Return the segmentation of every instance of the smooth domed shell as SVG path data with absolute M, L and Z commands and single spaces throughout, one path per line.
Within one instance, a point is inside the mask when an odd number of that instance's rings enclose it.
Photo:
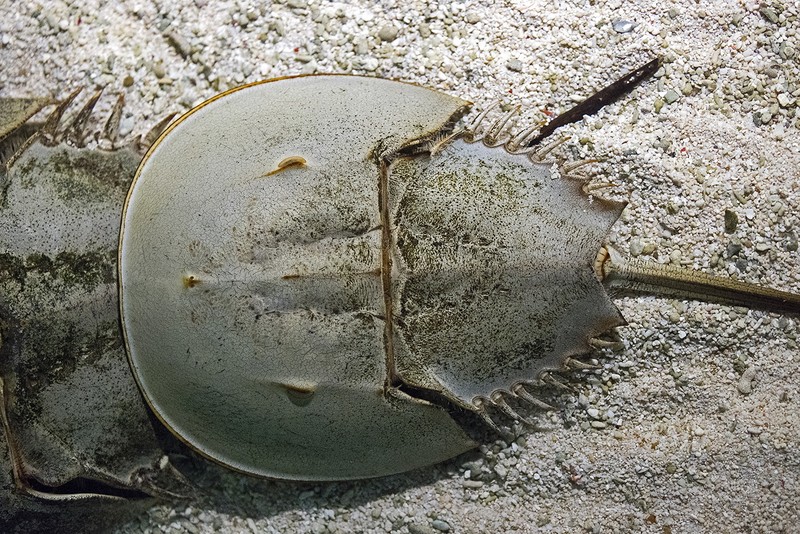
M 167 130 L 145 156 L 128 195 L 121 230 L 119 258 L 122 323 L 132 369 L 148 403 L 169 429 L 204 455 L 236 469 L 261 476 L 313 480 L 347 479 L 385 475 L 444 460 L 475 446 L 445 410 L 389 387 L 382 257 L 382 232 L 378 182 L 383 155 L 438 134 L 463 113 L 469 103 L 432 90 L 388 80 L 347 76 L 316 76 L 284 79 L 242 87 L 213 98 L 186 114 Z

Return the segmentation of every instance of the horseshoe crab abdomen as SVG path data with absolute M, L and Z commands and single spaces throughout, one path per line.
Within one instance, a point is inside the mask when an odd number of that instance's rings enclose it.
M 438 391 L 460 405 L 470 405 L 478 398 L 489 398 L 494 391 L 509 391 L 514 384 L 536 379 L 543 371 L 562 368 L 565 358 L 589 352 L 588 340 L 623 321 L 591 269 L 598 247 L 625 206 L 597 199 L 591 203 L 577 180 L 565 179 L 554 164 L 532 162 L 527 156 L 458 139 L 431 157 L 402 158 L 392 169 L 397 196 L 393 206 L 397 273 L 394 280 L 398 337 L 395 357 L 401 377 L 413 384 Z

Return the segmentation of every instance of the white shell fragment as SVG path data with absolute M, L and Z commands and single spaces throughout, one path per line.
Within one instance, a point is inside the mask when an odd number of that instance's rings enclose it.
M 268 477 L 323 480 L 379 476 L 441 461 L 475 446 L 450 414 L 460 409 L 486 416 L 487 407 L 509 409 L 505 401 L 547 370 L 562 369 L 567 358 L 589 351 L 587 340 L 623 322 L 591 268 L 599 247 L 623 206 L 597 199 L 590 204 L 579 182 L 561 177 L 554 165 L 534 162 L 527 156 L 448 134 L 469 103 L 435 91 L 393 81 L 360 77 L 320 76 L 283 79 L 233 90 L 203 104 L 175 123 L 146 154 L 131 188 L 124 213 L 119 257 L 122 319 L 133 371 L 151 407 L 172 431 L 203 454 L 235 469 Z

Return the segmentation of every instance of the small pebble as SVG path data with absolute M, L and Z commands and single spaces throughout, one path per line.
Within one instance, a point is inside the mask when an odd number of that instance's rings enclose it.
M 381 27 L 378 33 L 378 37 L 385 42 L 389 42 L 394 41 L 397 37 L 399 33 L 399 29 L 392 24 Z
M 726 209 L 724 213 L 724 228 L 726 233 L 734 233 L 738 225 L 738 217 L 737 213 L 730 209 Z
M 636 23 L 627 20 L 619 19 L 612 22 L 612 27 L 615 32 L 622 34 L 631 32 L 637 25 Z
M 733 241 L 727 245 L 725 254 L 726 258 L 732 258 L 736 256 L 740 253 L 743 248 L 742 244 L 739 242 L 735 242 Z
M 756 370 L 753 366 L 749 367 L 743 372 L 737 385 L 737 389 L 741 394 L 746 395 L 751 393 L 752 389 L 752 383 L 756 375 Z
M 133 129 L 135 125 L 134 117 L 130 116 L 124 118 L 120 121 L 119 134 L 122 137 L 128 136 Z
M 645 245 L 643 241 L 639 238 L 635 238 L 630 241 L 629 250 L 631 257 L 637 257 L 641 255 L 644 250 Z
M 770 22 L 775 24 L 779 22 L 779 16 L 773 8 L 764 6 L 766 7 L 760 7 L 759 11 L 764 18 Z
M 642 253 L 644 255 L 651 255 L 656 251 L 657 247 L 657 245 L 653 243 L 646 243 L 643 248 Z
M 179 34 L 173 31 L 168 31 L 165 36 L 167 40 L 175 49 L 182 57 L 186 58 L 190 56 L 192 51 L 189 43 Z
M 498 463 L 494 468 L 494 470 L 497 475 L 500 479 L 505 479 L 507 476 L 508 472 L 507 470 L 502 464 Z
M 511 59 L 507 62 L 506 66 L 508 69 L 514 72 L 522 72 L 523 68 L 523 64 L 520 60 L 516 59 Z
M 427 525 L 417 523 L 413 523 L 408 525 L 409 534 L 436 534 L 436 530 Z
M 445 521 L 438 519 L 436 519 L 431 522 L 431 526 L 438 531 L 443 532 L 448 532 L 451 530 L 451 526 Z
M 153 74 L 158 78 L 162 78 L 166 75 L 166 71 L 164 67 L 161 63 L 157 63 L 153 65 L 152 70 Z
M 675 102 L 680 99 L 680 94 L 675 91 L 671 89 L 670 88 L 665 94 L 663 98 L 665 103 L 670 104 L 674 103 Z
M 787 108 L 796 102 L 786 93 L 780 93 L 777 97 L 778 102 L 781 107 Z
M 364 60 L 363 68 L 368 71 L 374 71 L 379 67 L 380 63 L 378 59 L 374 57 L 369 57 Z

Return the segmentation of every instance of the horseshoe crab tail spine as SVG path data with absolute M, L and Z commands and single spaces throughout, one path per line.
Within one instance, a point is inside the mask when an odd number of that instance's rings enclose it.
M 734 306 L 739 306 L 773 312 L 800 314 L 800 294 L 787 292 L 746 283 L 733 279 L 714 276 L 697 271 L 666 265 L 653 265 L 638 261 L 626 262 L 611 258 L 617 254 L 604 249 L 599 256 L 595 268 L 603 283 L 611 293 L 618 295 L 632 294 L 671 297 L 705 301 Z

